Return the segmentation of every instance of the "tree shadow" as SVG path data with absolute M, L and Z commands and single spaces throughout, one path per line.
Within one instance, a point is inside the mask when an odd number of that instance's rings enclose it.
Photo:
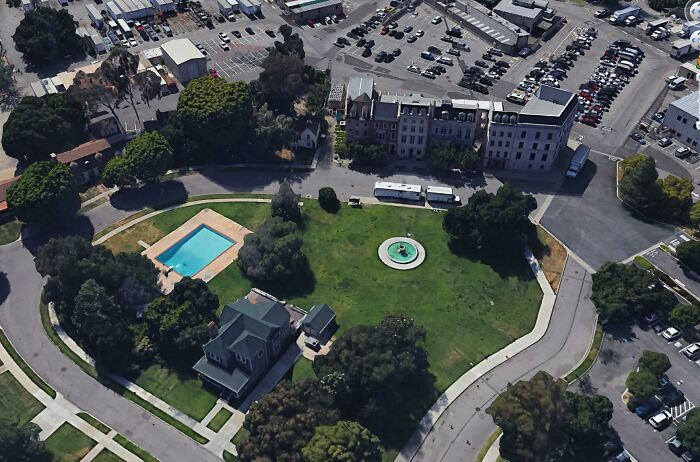
M 159 209 L 186 202 L 189 196 L 187 191 L 182 183 L 176 180 L 168 180 L 168 181 L 149 184 L 143 186 L 139 188 L 127 189 L 121 189 L 110 197 L 110 204 L 117 209 L 125 211 L 138 211 L 147 207 Z
M 612 323 L 605 323 L 604 325 L 606 334 L 609 334 L 612 340 L 619 342 L 629 342 L 634 341 L 637 337 L 632 328 L 632 324 Z
M 311 294 L 315 290 L 316 280 L 315 276 L 307 262 L 306 268 L 300 271 L 285 281 L 274 281 L 258 282 L 254 285 L 265 291 L 276 295 L 282 298 L 300 297 Z
M 531 270 L 525 259 L 522 255 L 512 255 L 502 252 L 495 252 L 485 247 L 477 247 L 471 246 L 459 240 L 451 239 L 448 243 L 448 248 L 454 255 L 487 265 L 503 279 L 514 277 L 521 281 L 528 281 L 533 279 L 533 275 Z
M 10 283 L 5 272 L 0 272 L 0 306 L 4 303 L 8 296 L 10 292 Z
M 83 215 L 77 215 L 69 221 L 65 223 L 59 223 L 44 227 L 33 225 L 23 225 L 21 232 L 23 246 L 34 256 L 39 250 L 49 239 L 70 236 L 80 236 L 90 241 L 92 240 L 95 230 L 93 225 L 87 216 Z

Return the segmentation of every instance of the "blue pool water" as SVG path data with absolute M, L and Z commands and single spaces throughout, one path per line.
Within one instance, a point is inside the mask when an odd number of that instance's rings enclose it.
M 234 240 L 229 239 L 204 225 L 201 225 L 179 241 L 174 245 L 158 256 L 157 260 L 167 266 L 172 268 L 178 273 L 183 276 L 193 276 L 201 270 L 229 248 L 235 244 Z

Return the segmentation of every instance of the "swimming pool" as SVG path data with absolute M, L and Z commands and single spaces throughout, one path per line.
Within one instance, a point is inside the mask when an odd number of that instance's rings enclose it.
M 201 225 L 165 251 L 156 257 L 159 262 L 171 268 L 182 276 L 192 276 L 196 274 L 209 264 L 220 255 L 236 243 L 235 242 L 213 230 L 205 225 Z

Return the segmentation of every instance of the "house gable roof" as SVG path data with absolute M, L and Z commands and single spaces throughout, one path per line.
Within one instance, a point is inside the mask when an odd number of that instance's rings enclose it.
M 320 333 L 330 325 L 336 317 L 336 313 L 326 304 L 317 304 L 319 305 L 314 305 L 302 322 L 302 326 L 307 326 L 315 331 Z

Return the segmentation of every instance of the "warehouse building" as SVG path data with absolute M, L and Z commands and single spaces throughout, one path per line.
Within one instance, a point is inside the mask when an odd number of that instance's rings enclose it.
M 150 0 L 150 2 L 153 7 L 158 14 L 163 14 L 174 13 L 176 10 L 176 6 L 173 0 Z
M 202 53 L 190 40 L 185 38 L 172 40 L 163 44 L 161 48 L 163 52 L 163 60 L 165 64 L 179 81 L 184 84 L 189 81 L 207 74 L 206 58 Z
M 529 33 L 517 25 L 497 15 L 492 14 L 491 10 L 480 4 L 469 0 L 457 0 L 446 9 L 452 20 L 458 21 L 459 25 L 471 31 L 485 41 L 493 44 L 506 53 L 513 54 L 528 45 Z
M 671 103 L 668 108 L 663 124 L 678 141 L 692 149 L 697 151 L 700 144 L 700 131 L 698 128 L 698 116 L 700 105 L 698 100 L 700 93 L 697 91 Z
M 512 23 L 530 32 L 534 30 L 537 25 L 541 23 L 549 3 L 545 0 L 502 0 L 494 7 L 493 12 Z
M 298 23 L 302 23 L 308 20 L 316 20 L 328 16 L 334 15 L 338 16 L 342 14 L 342 0 L 295 0 L 282 4 L 283 8 L 290 13 L 292 19 Z

